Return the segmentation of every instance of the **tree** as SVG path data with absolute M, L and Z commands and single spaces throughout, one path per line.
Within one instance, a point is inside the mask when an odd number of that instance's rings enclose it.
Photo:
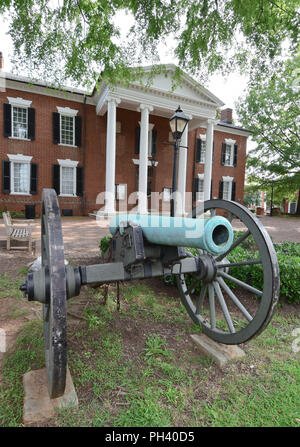
M 238 113 L 243 126 L 253 132 L 253 140 L 257 143 L 257 147 L 248 153 L 247 164 L 249 181 L 254 182 L 262 189 L 268 189 L 274 179 L 277 193 L 281 192 L 283 198 L 293 194 L 300 189 L 300 145 L 299 122 L 299 89 L 300 73 L 299 69 L 300 55 L 277 65 L 277 74 L 268 79 L 262 75 L 251 82 L 246 99 L 239 104 Z M 298 200 L 298 212 L 300 213 L 299 198 Z
M 219 70 L 225 73 L 237 67 L 254 71 L 269 70 L 273 67 L 272 61 L 280 55 L 283 42 L 288 42 L 290 52 L 295 51 L 297 47 L 299 23 L 298 0 L 83 0 L 2 0 L 0 4 L 0 14 L 10 14 L 10 34 L 14 44 L 15 54 L 14 61 L 15 67 L 23 72 L 25 68 L 32 76 L 33 70 L 46 79 L 51 79 L 56 82 L 69 80 L 82 85 L 94 85 L 95 81 L 104 79 L 111 83 L 131 80 L 142 76 L 142 70 L 132 68 L 142 63 L 148 65 L 158 61 L 158 48 L 161 43 L 172 37 L 176 43 L 174 53 L 180 67 L 196 77 Z M 121 13 L 128 13 L 122 16 L 123 25 L 131 24 L 125 39 L 121 33 L 116 20 Z M 151 75 L 163 67 L 154 67 Z M 180 78 L 180 69 L 175 73 L 175 77 Z

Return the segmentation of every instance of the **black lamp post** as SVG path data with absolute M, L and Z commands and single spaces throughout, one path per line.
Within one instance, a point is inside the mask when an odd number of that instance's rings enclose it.
M 274 184 L 274 180 L 272 180 L 271 189 L 271 198 L 270 211 L 270 215 L 272 218 L 273 214 L 273 200 Z
M 169 122 L 172 134 L 175 141 L 174 144 L 174 158 L 173 171 L 172 188 L 171 211 L 171 216 L 174 217 L 175 215 L 175 208 L 174 195 L 177 189 L 177 183 L 178 161 L 178 157 L 179 143 L 189 120 L 189 119 L 183 112 L 179 105 L 176 111 L 169 120 Z

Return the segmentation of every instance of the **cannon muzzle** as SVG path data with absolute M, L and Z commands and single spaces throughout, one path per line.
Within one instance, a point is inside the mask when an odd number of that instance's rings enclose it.
M 113 236 L 120 226 L 120 231 L 129 224 L 138 225 L 142 228 L 143 234 L 148 242 L 161 245 L 191 247 L 203 249 L 214 255 L 218 255 L 226 252 L 232 244 L 233 240 L 233 230 L 229 221 L 225 218 L 221 216 L 215 216 L 211 218 L 203 219 L 197 219 L 154 215 L 120 214 L 113 217 L 110 222 L 110 230 Z

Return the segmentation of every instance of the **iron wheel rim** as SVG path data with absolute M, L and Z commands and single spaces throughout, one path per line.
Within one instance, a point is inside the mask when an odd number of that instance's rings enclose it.
M 212 323 L 207 324 L 207 319 L 196 313 L 197 309 L 189 293 L 187 294 L 188 289 L 185 279 L 185 275 L 177 275 L 177 284 L 180 294 L 182 302 L 193 321 L 197 324 L 201 324 L 204 333 L 215 341 L 226 344 L 238 344 L 243 343 L 256 336 L 264 330 L 270 321 L 274 313 L 278 301 L 280 280 L 279 279 L 279 270 L 276 253 L 269 235 L 259 220 L 246 208 L 238 203 L 217 199 L 204 202 L 204 212 L 220 209 L 227 211 L 240 220 L 246 226 L 246 230 L 244 234 L 249 231 L 259 249 L 259 257 L 261 261 L 263 273 L 263 287 L 262 294 L 258 308 L 252 320 L 244 327 L 240 330 L 234 333 L 222 331 L 216 328 L 212 327 Z M 226 282 L 226 278 L 222 277 L 221 271 L 226 273 L 224 267 L 218 267 L 218 273 L 214 282 L 217 282 L 223 292 L 222 281 L 230 288 Z M 192 216 L 188 217 L 194 217 L 203 212 L 203 207 L 199 206 L 193 210 Z M 207 296 L 207 292 L 205 289 L 203 301 Z M 214 256 L 215 260 L 221 256 Z M 219 286 L 213 284 L 214 289 Z M 213 301 L 209 295 L 209 302 Z M 221 275 L 222 280 L 218 280 Z M 208 294 L 212 293 L 208 289 Z M 211 317 L 211 308 L 210 310 L 210 319 Z M 228 252 L 232 251 L 231 247 Z

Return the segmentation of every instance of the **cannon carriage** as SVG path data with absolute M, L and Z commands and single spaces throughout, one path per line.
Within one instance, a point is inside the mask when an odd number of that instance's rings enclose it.
M 193 210 L 192 216 L 185 218 L 145 215 L 117 215 L 110 221 L 110 229 L 112 236 L 110 243 L 110 259 L 108 263 L 74 267 L 65 265 L 63 241 L 59 206 L 55 190 L 44 188 L 42 197 L 41 234 L 42 266 L 38 272 L 29 273 L 21 289 L 30 300 L 40 301 L 43 306 L 45 353 L 49 394 L 51 398 L 60 397 L 65 391 L 67 360 L 67 299 L 79 295 L 82 286 L 119 281 L 157 277 L 175 277 L 180 297 L 191 319 L 197 324 L 201 325 L 204 333 L 217 342 L 228 344 L 238 344 L 243 343 L 262 332 L 272 318 L 278 300 L 279 290 L 279 270 L 275 251 L 269 236 L 258 219 L 243 206 L 234 202 L 219 200 L 209 200 L 204 203 L 204 209 L 199 207 Z M 263 277 L 262 291 L 248 283 L 234 277 L 231 273 L 232 267 L 247 268 L 252 265 L 260 265 Z M 252 258 L 237 262 L 230 262 L 227 257 L 234 249 L 247 240 L 250 236 L 254 239 L 255 249 Z M 257 305 L 254 313 L 232 289 L 232 283 L 256 298 Z M 247 229 L 235 240 L 231 222 L 233 218 L 239 219 Z M 232 306 L 240 313 L 238 322 L 233 317 Z M 226 213 L 226 217 L 219 215 Z

